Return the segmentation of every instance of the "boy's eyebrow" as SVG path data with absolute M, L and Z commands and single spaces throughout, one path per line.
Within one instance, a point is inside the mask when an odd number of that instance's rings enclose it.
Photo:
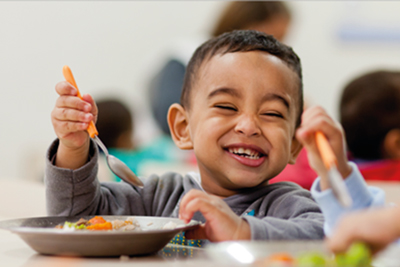
M 283 96 L 273 93 L 269 93 L 265 95 L 264 95 L 262 99 L 262 102 L 273 100 L 280 100 L 287 108 L 288 110 L 290 107 L 290 105 L 287 99 L 286 100 Z
M 216 95 L 221 94 L 227 94 L 231 95 L 235 97 L 241 97 L 240 92 L 232 88 L 222 87 L 223 88 L 219 88 L 213 91 L 208 95 L 208 99 L 209 99 Z M 278 100 L 282 102 L 287 108 L 288 110 L 290 107 L 290 105 L 288 100 L 282 96 L 274 93 L 268 93 L 264 95 L 261 100 L 263 102 L 274 100 Z
M 236 90 L 231 88 L 223 87 L 215 90 L 210 93 L 207 98 L 209 99 L 216 95 L 221 94 L 228 94 L 236 97 L 240 97 L 240 93 Z

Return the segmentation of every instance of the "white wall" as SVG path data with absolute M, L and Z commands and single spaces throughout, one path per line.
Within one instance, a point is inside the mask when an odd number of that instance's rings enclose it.
M 0 179 L 9 178 L 36 179 L 37 172 L 43 168 L 45 151 L 55 137 L 50 120 L 50 113 L 57 97 L 54 88 L 55 84 L 63 79 L 61 69 L 66 64 L 71 67 L 81 91 L 97 97 L 109 95 L 112 87 L 112 94 L 123 97 L 132 104 L 132 108 L 136 114 L 137 140 L 145 142 L 157 133 L 145 104 L 146 82 L 152 70 L 160 66 L 159 59 L 165 57 L 167 49 L 175 39 L 207 32 L 225 3 L 210 1 L 122 1 L 115 2 L 97 1 L 53 1 L 0 2 L 0 80 L 1 84 L 0 111 L 1 118 L 0 143 Z M 358 23 L 370 27 L 390 28 L 389 35 L 398 37 L 400 21 L 397 17 L 400 7 L 400 2 L 375 2 L 371 1 L 351 3 L 347 1 L 298 1 L 290 3 L 295 14 L 295 20 L 287 41 L 301 57 L 303 65 L 305 92 L 311 102 L 323 105 L 335 117 L 340 88 L 352 77 L 362 71 L 377 67 L 398 67 L 400 63 L 400 40 L 390 42 L 376 41 L 369 42 L 345 41 L 338 37 L 338 32 Z

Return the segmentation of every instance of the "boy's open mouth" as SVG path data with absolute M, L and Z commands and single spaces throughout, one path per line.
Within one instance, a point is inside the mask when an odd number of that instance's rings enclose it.
M 264 162 L 267 157 L 267 154 L 260 148 L 258 146 L 242 144 L 234 144 L 236 145 L 231 145 L 224 148 L 225 151 L 233 158 L 238 161 L 242 164 L 251 167 L 258 167 Z

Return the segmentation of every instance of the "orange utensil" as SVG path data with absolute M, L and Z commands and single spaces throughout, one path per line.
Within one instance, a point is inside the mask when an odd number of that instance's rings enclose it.
M 98 132 L 95 126 L 93 121 L 91 121 L 87 129 L 87 131 L 92 139 L 98 144 L 105 154 L 107 163 L 111 171 L 120 178 L 126 182 L 136 186 L 143 187 L 143 183 L 132 171 L 129 167 L 125 165 L 122 161 L 115 157 L 109 154 L 107 149 L 98 137 Z M 74 86 L 77 91 L 77 95 L 81 100 L 83 95 L 81 95 L 71 71 L 69 67 L 66 64 L 63 68 L 63 75 L 67 82 Z
M 347 207 L 351 206 L 352 200 L 345 184 L 341 175 L 337 169 L 337 160 L 335 155 L 333 151 L 324 134 L 318 131 L 315 135 L 317 146 L 321 155 L 324 164 L 328 171 L 328 177 L 330 185 L 334 194 L 342 206 Z

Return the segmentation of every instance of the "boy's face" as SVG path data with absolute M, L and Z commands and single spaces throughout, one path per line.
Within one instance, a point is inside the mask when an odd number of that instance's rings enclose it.
M 295 124 L 298 106 L 298 79 L 295 73 L 278 58 L 265 52 L 258 51 L 229 53 L 224 55 L 216 55 L 202 65 L 192 89 L 190 99 L 190 107 L 186 115 L 188 119 L 188 131 L 198 163 L 204 189 L 208 192 L 227 197 L 240 189 L 257 186 L 264 183 L 282 171 L 290 160 L 295 158 L 300 147 L 294 138 Z

